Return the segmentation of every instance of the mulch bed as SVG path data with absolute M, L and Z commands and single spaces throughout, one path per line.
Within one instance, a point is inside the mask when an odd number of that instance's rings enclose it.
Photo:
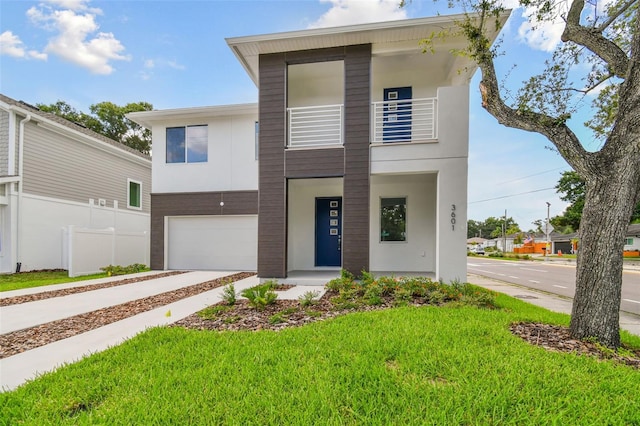
M 54 290 L 39 293 L 10 297 L 0 299 L 0 307 L 25 303 L 56 297 L 65 296 L 78 293 L 135 283 L 185 273 L 182 271 L 171 271 L 169 272 L 132 278 L 128 278 L 116 281 L 105 283 L 80 286 L 66 289 Z
M 575 339 L 570 336 L 568 327 L 554 325 L 534 323 L 513 323 L 510 328 L 511 332 L 534 346 L 539 346 L 547 350 L 560 352 L 594 356 L 600 359 L 612 359 L 640 370 L 640 349 L 632 353 L 636 356 L 624 356 L 613 351 L 605 350 L 600 346 L 592 342 L 584 341 Z
M 231 281 L 237 281 L 254 275 L 254 273 L 243 272 L 148 297 L 59 320 L 20 330 L 0 335 L 0 359 L 7 357 L 92 330 L 152 309 L 226 285 Z

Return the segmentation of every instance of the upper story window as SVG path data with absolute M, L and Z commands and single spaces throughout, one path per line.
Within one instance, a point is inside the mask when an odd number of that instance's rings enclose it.
M 208 158 L 208 125 L 194 125 L 196 126 L 174 127 L 166 128 L 166 163 L 192 163 L 207 162 Z

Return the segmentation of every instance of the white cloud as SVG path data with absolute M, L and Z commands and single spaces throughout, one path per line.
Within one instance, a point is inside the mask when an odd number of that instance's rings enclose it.
M 518 33 L 520 39 L 533 49 L 549 52 L 553 51 L 561 41 L 561 36 L 565 27 L 564 17 L 568 10 L 568 5 L 566 0 L 562 0 L 555 4 L 555 10 L 553 18 L 538 23 L 535 17 L 536 7 L 531 7 L 525 8 L 521 14 L 525 21 L 519 26 Z
M 170 67 L 179 70 L 185 70 L 186 68 L 185 66 L 180 64 L 175 61 L 168 61 L 167 64 Z
M 146 61 L 145 59 L 144 66 L 145 68 L 149 68 L 150 69 L 155 67 L 155 62 L 151 59 L 147 59 Z
M 15 35 L 10 31 L 4 31 L 0 36 L 0 54 L 7 55 L 15 57 L 25 57 L 25 49 L 23 48 L 23 44 L 19 37 Z
M 23 43 L 18 36 L 13 34 L 12 31 L 4 31 L 0 36 L 0 55 L 6 55 L 18 58 L 31 58 L 41 60 L 46 60 L 48 56 L 44 53 L 42 53 L 35 50 L 31 50 L 27 51 L 24 46 Z
M 405 9 L 399 8 L 399 0 L 320 0 L 322 3 L 331 3 L 331 8 L 326 12 L 316 21 L 308 26 L 311 28 L 331 27 L 364 23 L 406 19 L 407 15 Z
M 70 62 L 83 67 L 96 74 L 111 74 L 114 70 L 110 61 L 121 60 L 130 60 L 130 57 L 122 54 L 125 49 L 119 40 L 111 32 L 98 32 L 99 26 L 96 21 L 96 15 L 103 13 L 100 9 L 89 8 L 86 0 L 49 0 L 47 4 L 41 3 L 38 8 L 32 7 L 27 11 L 27 15 L 33 23 L 57 34 L 50 39 L 44 51 L 54 54 Z

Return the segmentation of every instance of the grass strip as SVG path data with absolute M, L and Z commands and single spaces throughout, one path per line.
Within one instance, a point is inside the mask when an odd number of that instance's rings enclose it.
M 63 296 L 89 291 L 96 290 L 145 281 L 185 273 L 181 271 L 169 271 L 171 272 L 160 273 L 155 275 L 151 275 L 140 277 L 123 279 L 106 283 L 88 285 L 58 290 L 53 290 L 39 293 L 3 298 L 0 299 L 0 307 L 19 304 Z
M 39 425 L 44 424 L 129 424 L 332 425 L 434 424 L 443 425 L 476 424 L 534 425 L 545 424 L 640 424 L 640 373 L 628 367 L 588 357 L 549 352 L 525 343 L 507 330 L 512 322 L 527 321 L 567 324 L 569 316 L 554 313 L 502 295 L 496 299 L 502 310 L 489 310 L 466 306 L 408 307 L 352 314 L 280 332 L 206 332 L 163 327 L 152 329 L 120 345 L 43 376 L 11 392 L 0 394 L 3 421 L 7 424 Z
M 253 273 L 241 272 L 202 283 L 197 284 L 163 293 L 90 312 L 24 329 L 0 335 L 0 359 L 4 358 L 60 340 L 104 326 L 131 316 L 157 308 L 174 302 L 227 284 L 254 275 Z
M 0 292 L 23 289 L 50 285 L 88 280 L 101 278 L 105 278 L 109 275 L 102 273 L 69 278 L 67 270 L 48 270 L 46 271 L 34 271 L 11 274 L 4 274 L 0 275 Z

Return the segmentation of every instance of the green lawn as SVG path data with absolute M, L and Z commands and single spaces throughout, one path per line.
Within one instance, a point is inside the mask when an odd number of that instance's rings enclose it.
M 23 272 L 15 274 L 8 274 L 0 275 L 0 292 L 57 284 L 87 280 L 91 279 L 108 277 L 106 273 L 97 274 L 70 278 L 67 271 L 37 271 L 33 272 Z
M 334 425 L 466 424 L 563 425 L 640 424 L 640 372 L 629 367 L 584 356 L 554 353 L 530 345 L 509 333 L 509 323 L 522 320 L 567 324 L 568 318 L 502 295 L 496 299 L 501 310 L 489 310 L 472 307 L 408 307 L 354 314 L 279 332 L 213 332 L 166 328 L 154 328 L 119 346 L 58 370 L 11 392 L 0 394 L 0 410 L 3 424 L 123 424 L 223 424 L 236 425 L 265 424 Z M 624 333 L 623 340 L 640 348 L 640 338 Z

